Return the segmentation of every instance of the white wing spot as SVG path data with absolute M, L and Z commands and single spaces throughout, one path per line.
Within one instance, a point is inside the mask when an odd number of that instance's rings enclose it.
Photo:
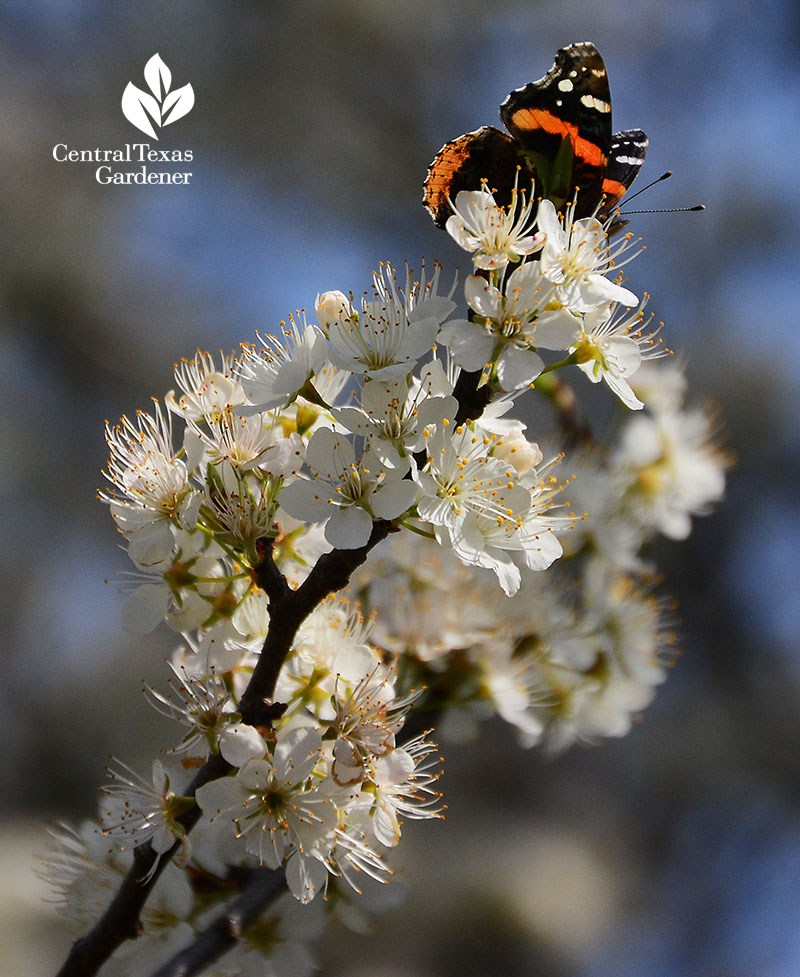
M 612 110 L 610 104 L 589 94 L 584 94 L 580 100 L 583 105 L 588 108 L 592 108 L 602 113 L 608 113 Z

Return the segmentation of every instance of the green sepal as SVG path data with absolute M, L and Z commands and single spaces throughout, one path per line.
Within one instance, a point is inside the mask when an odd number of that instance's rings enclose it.
M 553 203 L 558 211 L 570 198 L 572 191 L 574 160 L 574 152 L 572 142 L 569 138 L 564 138 L 553 162 L 547 196 Z
M 551 179 L 551 165 L 549 160 L 543 155 L 534 151 L 524 151 L 519 154 L 528 162 L 535 172 L 537 193 L 545 198 L 549 197 L 549 190 Z

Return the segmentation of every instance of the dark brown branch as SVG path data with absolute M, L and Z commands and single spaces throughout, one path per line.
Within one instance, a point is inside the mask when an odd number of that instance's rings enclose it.
M 152 977 L 191 977 L 232 948 L 258 919 L 264 911 L 285 889 L 285 873 L 283 869 L 271 869 L 261 868 L 254 870 L 248 884 L 241 894 L 235 898 L 220 916 L 192 943 L 176 954 L 155 973 Z
M 239 710 L 244 721 L 252 725 L 265 725 L 271 720 L 272 700 L 280 670 L 293 644 L 298 628 L 315 607 L 328 595 L 346 587 L 352 574 L 366 559 L 372 548 L 389 534 L 393 524 L 385 519 L 374 523 L 368 542 L 358 549 L 334 550 L 322 556 L 297 591 L 288 590 L 281 598 L 279 619 L 273 617 L 252 678 L 240 701 Z
M 134 849 L 134 862 L 105 913 L 88 934 L 74 943 L 66 960 L 56 977 L 92 977 L 113 952 L 126 940 L 135 938 L 141 933 L 140 913 L 152 889 L 163 871 L 179 848 L 181 843 L 177 842 L 172 848 L 159 857 L 148 843 Z M 233 769 L 220 755 L 212 755 L 186 790 L 186 795 L 194 797 L 196 791 L 204 784 L 223 776 Z M 201 816 L 200 808 L 195 805 L 188 809 L 178 820 L 185 833 L 189 833 Z
M 281 605 L 292 592 L 284 576 L 280 571 L 275 563 L 273 554 L 274 540 L 266 537 L 256 541 L 256 545 L 260 560 L 259 564 L 254 568 L 254 576 L 258 585 L 267 595 L 270 605 L 273 610 Z
M 334 550 L 322 556 L 297 592 L 291 589 L 273 562 L 271 541 L 262 545 L 263 559 L 256 571 L 258 581 L 266 590 L 270 599 L 270 625 L 257 665 L 240 702 L 240 712 L 244 721 L 252 725 L 270 725 L 280 707 L 272 701 L 279 672 L 290 650 L 300 624 L 325 596 L 346 587 L 351 575 L 366 559 L 371 549 L 386 537 L 392 529 L 392 522 L 381 520 L 375 522 L 369 540 L 364 546 L 351 550 Z M 140 913 L 159 876 L 179 848 L 179 842 L 159 857 L 148 844 L 135 848 L 133 865 L 105 914 L 86 936 L 76 941 L 57 977 L 92 977 L 118 946 L 141 932 Z M 208 760 L 187 789 L 187 795 L 193 797 L 199 787 L 230 772 L 233 768 L 218 754 Z M 189 833 L 202 815 L 196 804 L 178 819 L 185 833 Z
M 350 550 L 334 550 L 322 556 L 299 588 L 294 592 L 274 562 L 272 539 L 258 541 L 260 563 L 254 570 L 255 581 L 267 593 L 270 604 L 270 625 L 257 665 L 239 704 L 239 710 L 244 722 L 254 726 L 270 726 L 284 707 L 272 701 L 280 671 L 303 621 L 325 597 L 346 587 L 353 572 L 364 563 L 370 551 L 393 530 L 391 521 L 377 520 L 366 545 Z M 158 857 L 149 844 L 136 848 L 134 864 L 104 915 L 87 935 L 74 943 L 67 959 L 56 977 L 92 977 L 123 941 L 137 937 L 141 931 L 140 913 L 156 881 L 180 846 L 177 842 L 172 849 Z M 455 421 L 461 423 L 481 416 L 493 393 L 488 385 L 478 386 L 482 372 L 468 373 L 462 371 L 454 389 L 459 406 Z M 187 790 L 187 795 L 193 797 L 199 787 L 230 772 L 233 768 L 220 756 L 214 755 L 200 770 Z M 187 835 L 202 815 L 199 806 L 192 806 L 178 821 Z M 173 971 L 188 974 L 196 971 Z

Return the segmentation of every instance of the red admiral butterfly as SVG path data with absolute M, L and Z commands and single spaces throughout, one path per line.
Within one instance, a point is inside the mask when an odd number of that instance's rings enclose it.
M 489 125 L 447 143 L 436 156 L 428 170 L 423 201 L 437 225 L 443 227 L 452 212 L 450 204 L 460 190 L 477 190 L 485 179 L 499 204 L 508 206 L 517 177 L 521 188 L 526 188 L 534 178 L 536 194 L 552 200 L 557 208 L 576 198 L 576 218 L 595 214 L 603 221 L 611 215 L 641 167 L 649 142 L 643 130 L 635 129 L 612 134 L 610 89 L 604 61 L 592 42 L 580 42 L 558 50 L 553 66 L 544 77 L 510 93 L 500 107 L 500 116 L 511 136 Z M 624 221 L 612 221 L 612 230 L 622 227 Z

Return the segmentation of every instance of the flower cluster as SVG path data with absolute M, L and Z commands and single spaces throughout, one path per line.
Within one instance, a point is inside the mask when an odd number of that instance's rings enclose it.
M 108 428 L 107 503 L 134 564 L 122 617 L 126 628 L 147 632 L 163 620 L 183 637 L 170 662 L 168 689 L 147 689 L 151 704 L 181 729 L 146 781 L 118 761 L 110 767 L 97 825 L 61 833 L 47 869 L 78 924 L 84 926 L 132 863 L 131 850 L 150 852 L 141 884 L 155 882 L 163 910 L 142 917 L 142 945 L 165 955 L 178 939 L 205 932 L 214 906 L 263 869 L 282 873 L 295 905 L 278 901 L 235 950 L 240 973 L 256 972 L 265 957 L 275 972 L 306 973 L 322 895 L 331 911 L 392 874 L 382 855 L 400 842 L 402 819 L 441 818 L 438 748 L 414 721 L 420 713 L 472 723 L 494 713 L 517 728 L 522 742 L 559 750 L 574 742 L 624 734 L 663 679 L 674 641 L 670 601 L 655 593 L 644 547 L 658 533 L 679 539 L 722 495 L 727 458 L 716 446 L 709 416 L 684 404 L 683 376 L 644 319 L 645 303 L 625 285 L 620 269 L 636 251 L 632 237 L 609 241 L 610 224 L 519 195 L 503 210 L 486 188 L 458 193 L 446 230 L 472 256 L 473 272 L 463 284 L 466 318 L 457 317 L 457 284 L 443 285 L 441 268 L 400 275 L 384 264 L 360 299 L 335 289 L 317 295 L 314 317 L 300 313 L 232 358 L 199 354 L 175 368 L 176 387 L 151 409 Z M 628 410 L 602 443 L 591 442 L 565 375 L 605 383 Z M 552 410 L 555 423 L 532 438 L 521 418 L 523 398 L 535 397 Z M 130 973 L 146 972 L 149 950 L 123 956 Z
M 548 369 L 537 350 L 568 352 L 566 363 L 575 364 L 594 382 L 604 380 L 625 405 L 635 410 L 644 406 L 633 394 L 628 381 L 643 361 L 667 354 L 656 340 L 658 329 L 647 332 L 643 321 L 646 298 L 642 301 L 621 283 L 620 269 L 633 255 L 620 259 L 636 243 L 628 233 L 616 245 L 609 242 L 606 227 L 595 217 L 574 219 L 575 205 L 570 205 L 562 218 L 548 199 L 540 201 L 536 221 L 539 232 L 530 240 L 539 260 L 522 263 L 505 277 L 510 262 L 519 257 L 518 240 L 530 226 L 530 205 L 521 207 L 517 222 L 505 221 L 504 234 L 498 234 L 497 207 L 489 189 L 460 192 L 446 228 L 457 242 L 473 253 L 477 273 L 466 280 L 465 293 L 472 316 L 470 324 L 454 323 L 445 326 L 443 339 L 451 346 L 456 362 L 467 370 L 489 369 L 502 389 L 512 391 L 529 385 Z

